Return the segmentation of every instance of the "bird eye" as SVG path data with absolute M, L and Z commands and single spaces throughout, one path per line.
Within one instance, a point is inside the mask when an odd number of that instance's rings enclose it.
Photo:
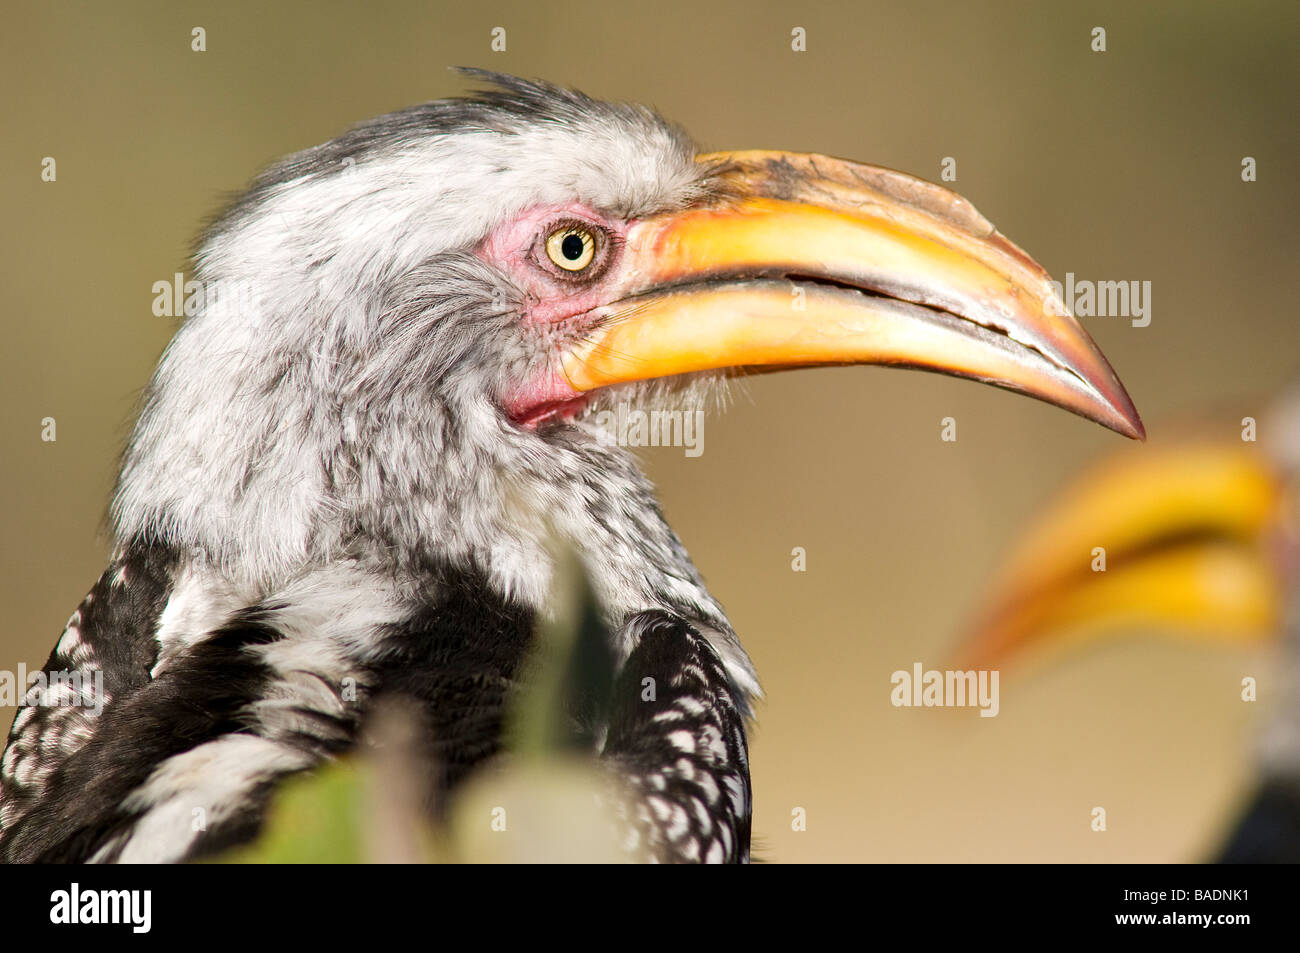
M 552 231 L 546 241 L 546 251 L 549 258 L 555 265 L 566 271 L 577 272 L 584 270 L 593 262 L 596 250 L 596 238 L 589 229 L 580 225 L 566 224 Z

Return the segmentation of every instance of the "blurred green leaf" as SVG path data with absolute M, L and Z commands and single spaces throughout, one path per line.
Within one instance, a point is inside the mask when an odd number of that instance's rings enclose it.
M 256 842 L 246 847 L 237 848 L 218 858 L 216 862 L 285 864 L 306 863 L 357 863 L 363 860 L 361 814 L 365 797 L 362 773 L 356 762 L 350 759 L 328 763 L 310 774 L 293 779 L 282 786 L 273 799 L 262 834 Z

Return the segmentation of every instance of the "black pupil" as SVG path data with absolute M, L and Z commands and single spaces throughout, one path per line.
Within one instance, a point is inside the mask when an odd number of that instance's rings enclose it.
M 570 233 L 563 238 L 561 245 L 561 251 L 565 258 L 570 261 L 577 261 L 582 257 L 585 247 L 585 245 L 581 237 L 575 233 Z

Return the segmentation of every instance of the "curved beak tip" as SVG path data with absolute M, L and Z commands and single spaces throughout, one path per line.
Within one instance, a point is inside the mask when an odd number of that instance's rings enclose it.
M 1140 441 L 1145 442 L 1147 435 L 1145 427 L 1138 411 L 1126 392 L 1121 391 L 1124 400 L 1114 408 L 1123 426 L 1113 427 L 1117 432 L 1124 436 Z

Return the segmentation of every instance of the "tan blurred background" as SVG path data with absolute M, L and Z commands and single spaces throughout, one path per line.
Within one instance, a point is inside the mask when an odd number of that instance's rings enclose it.
M 1300 190 L 1296 177 L 1299 6 L 1293 3 L 898 3 L 664 2 L 625 12 L 612 3 L 344 4 L 31 4 L 8 0 L 0 29 L 2 280 L 0 668 L 39 664 L 106 560 L 101 520 L 133 405 L 173 327 L 151 314 L 152 284 L 184 269 L 190 239 L 227 194 L 272 158 L 319 142 L 368 116 L 465 89 L 448 65 L 475 65 L 575 85 L 594 95 L 647 102 L 686 126 L 705 148 L 772 147 L 844 155 L 938 180 L 943 156 L 957 158 L 957 189 L 1057 276 L 1153 282 L 1150 327 L 1115 317 L 1085 319 L 1159 440 L 1161 422 L 1208 405 L 1229 429 L 1298 369 L 1293 289 Z M 749 384 L 728 415 L 708 418 L 702 458 L 663 448 L 644 454 L 669 514 L 753 655 L 768 692 L 752 737 L 758 846 L 772 861 L 1187 860 L 1204 856 L 1247 788 L 1256 711 L 1237 699 L 1242 674 L 1268 679 L 1267 652 L 1188 647 L 1157 639 L 1118 643 L 1002 681 L 1001 716 L 890 707 L 889 673 L 918 661 L 939 668 L 998 560 L 1032 514 L 1073 472 L 1123 439 L 1061 411 L 971 383 L 876 368 L 773 375 Z M 957 417 L 958 442 L 940 442 L 939 419 Z M 1110 830 L 1090 832 L 1089 810 L 1105 806 Z M 1242 156 L 1258 159 L 1258 182 L 1240 181 Z M 42 156 L 57 158 L 57 183 L 40 182 Z M 507 28 L 507 52 L 489 52 L 492 27 Z M 57 418 L 57 443 L 40 441 L 41 418 Z M 1090 51 L 1092 27 L 1106 27 L 1108 52 Z M 807 573 L 791 571 L 792 547 L 807 548 Z M 207 29 L 207 53 L 190 52 L 194 26 Z M 790 51 L 792 27 L 807 30 L 807 53 Z M 807 809 L 807 832 L 790 831 L 793 807 Z

